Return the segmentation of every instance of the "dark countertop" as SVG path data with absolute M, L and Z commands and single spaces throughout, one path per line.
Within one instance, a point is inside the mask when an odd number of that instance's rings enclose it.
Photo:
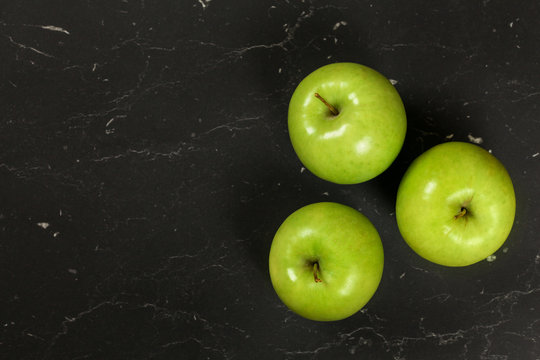
M 307 1 L 132 0 L 96 1 L 19 1 L 4 1 L 0 6 L 0 354 L 2 359 L 442 359 L 527 360 L 540 358 L 540 45 L 540 5 L 535 1 Z M 469 136 L 483 139 L 482 147 L 491 150 L 506 166 L 515 184 L 518 214 L 511 235 L 493 259 L 463 268 L 446 268 L 425 261 L 410 250 L 399 234 L 394 215 L 395 194 L 402 174 L 413 159 L 431 146 L 449 140 L 469 141 Z M 320 180 L 302 168 L 287 135 L 287 104 L 299 80 L 318 67 L 336 61 L 352 61 L 371 66 L 395 81 L 408 113 L 408 133 L 403 151 L 388 171 L 370 182 L 343 187 Z M 267 260 L 272 237 L 285 217 L 301 206 L 318 201 L 335 201 L 360 209 L 380 231 L 385 250 L 384 276 L 376 294 L 362 311 L 344 321 L 329 323 L 310 322 L 288 311 L 275 294 L 269 279 Z

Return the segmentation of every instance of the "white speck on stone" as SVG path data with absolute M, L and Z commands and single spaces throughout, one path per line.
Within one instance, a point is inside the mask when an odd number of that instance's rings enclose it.
M 302 173 L 307 169 L 305 167 L 301 167 L 300 172 L 301 173 Z
M 452 139 L 454 136 L 454 134 L 453 133 L 448 135 L 444 138 L 448 139 Z
M 506 248 L 503 248 L 502 252 L 505 253 L 509 252 L 508 251 L 508 247 L 504 247 Z
M 70 273 L 72 274 L 76 274 L 79 272 L 75 269 L 69 268 L 71 269 L 66 270 Z
M 195 138 L 196 137 L 196 133 L 193 132 L 190 134 L 191 138 Z
M 491 255 L 487 257 L 486 260 L 486 261 L 491 262 L 495 261 L 496 259 L 496 255 Z
M 55 232 L 54 234 L 53 232 L 53 237 L 55 237 L 55 238 L 60 235 L 60 232 Z
M 540 154 L 539 152 L 536 153 L 531 156 L 534 158 L 539 156 Z
M 468 138 L 470 142 L 477 144 L 482 144 L 484 141 L 482 137 L 475 137 L 471 134 L 468 134 Z
M 405 272 L 403 273 L 398 277 L 401 279 L 403 279 L 405 277 L 406 273 Z
M 50 225 L 49 223 L 45 222 L 38 222 L 36 225 L 44 229 L 47 229 Z
M 203 10 L 205 10 L 210 2 L 212 1 L 210 0 L 198 0 L 198 1 L 201 5 Z
M 62 216 L 63 214 L 62 210 L 60 208 L 59 210 L 59 216 Z
M 329 193 L 327 192 L 323 192 L 322 195 L 329 196 Z
M 488 149 L 488 151 L 491 155 L 492 152 L 492 149 Z
M 399 82 L 397 80 L 393 79 L 389 79 L 389 80 L 392 85 L 395 85 Z
M 509 23 L 509 27 L 512 28 L 514 24 L 513 20 L 512 22 Z
M 68 35 L 70 35 L 69 31 L 66 30 L 60 27 L 51 25 L 48 25 L 44 26 L 38 26 L 41 28 L 47 30 L 60 32 L 64 33 Z
M 278 73 L 281 74 L 282 73 L 282 69 L 281 66 L 278 70 Z
M 333 27 L 333 31 L 337 30 L 340 26 L 346 26 L 347 24 L 347 22 L 343 21 L 339 21 L 341 22 L 337 22 Z
M 116 119 L 116 117 L 111 118 L 106 124 L 105 127 L 107 127 L 113 123 Z

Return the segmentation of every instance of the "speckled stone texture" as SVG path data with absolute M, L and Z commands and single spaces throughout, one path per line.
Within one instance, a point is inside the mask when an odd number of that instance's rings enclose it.
M 337 359 L 410 360 L 437 359 L 525 360 L 540 359 L 540 4 L 534 0 L 364 1 L 174 0 L 2 1 L 0 7 L 0 359 L 41 359 Z M 478 142 L 501 160 L 514 180 L 517 199 L 516 222 L 507 243 L 488 260 L 465 268 L 445 268 L 425 261 L 409 249 L 398 232 L 394 213 L 395 197 L 400 178 L 411 161 L 429 147 L 450 140 Z M 408 115 L 408 134 L 401 154 L 386 173 L 364 184 L 343 187 L 320 180 L 302 167 L 290 144 L 287 129 L 287 104 L 299 80 L 320 66 L 337 61 L 353 61 L 373 67 L 391 79 L 402 96 Z M 267 264 L 272 237 L 285 217 L 301 206 L 318 201 L 336 201 L 363 211 L 380 231 L 385 251 L 385 270 L 378 292 L 361 312 L 341 322 L 327 323 L 308 322 L 289 311 L 279 300 L 270 283 Z

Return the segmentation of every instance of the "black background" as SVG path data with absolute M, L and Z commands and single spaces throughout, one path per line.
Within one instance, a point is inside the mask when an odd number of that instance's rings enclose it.
M 0 358 L 5 359 L 474 359 L 540 359 L 540 254 L 539 250 L 540 146 L 540 7 L 536 1 L 310 1 L 194 0 L 0 1 Z M 412 160 L 432 145 L 450 140 L 467 141 L 478 137 L 506 166 L 515 184 L 518 212 L 512 233 L 494 259 L 463 268 L 445 268 L 425 261 L 410 250 L 399 235 L 393 211 L 399 180 Z M 321 65 L 347 60 L 371 66 L 395 81 L 408 113 L 408 133 L 402 153 L 384 174 L 366 183 L 347 187 L 328 183 L 303 170 L 290 144 L 287 129 L 287 104 L 298 82 Z M 377 293 L 362 311 L 343 321 L 325 324 L 304 320 L 286 309 L 274 293 L 266 267 L 271 240 L 280 223 L 298 207 L 317 201 L 336 201 L 363 211 L 380 232 L 385 250 L 385 272 Z

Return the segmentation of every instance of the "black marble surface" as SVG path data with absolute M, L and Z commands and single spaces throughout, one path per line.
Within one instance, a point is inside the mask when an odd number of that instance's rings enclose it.
M 298 1 L 152 0 L 52 1 L 4 0 L 0 6 L 0 359 L 445 359 L 524 360 L 540 358 L 540 184 L 540 4 L 536 1 L 471 0 L 429 1 Z M 393 207 L 399 180 L 412 159 L 431 146 L 449 140 L 479 141 L 505 164 L 513 179 L 517 198 L 517 217 L 511 236 L 493 258 L 465 268 L 444 268 L 421 259 L 400 239 Z M 354 61 L 373 67 L 394 81 L 408 112 L 408 133 L 403 151 L 389 170 L 370 182 L 341 187 L 318 179 L 304 169 L 292 150 L 287 131 L 287 103 L 299 80 L 320 66 L 336 61 Z M 301 206 L 318 201 L 335 201 L 360 209 L 380 231 L 385 250 L 385 269 L 380 287 L 366 308 L 351 318 L 333 324 L 307 321 L 288 311 L 274 293 L 266 266 L 271 239 L 285 217 Z

